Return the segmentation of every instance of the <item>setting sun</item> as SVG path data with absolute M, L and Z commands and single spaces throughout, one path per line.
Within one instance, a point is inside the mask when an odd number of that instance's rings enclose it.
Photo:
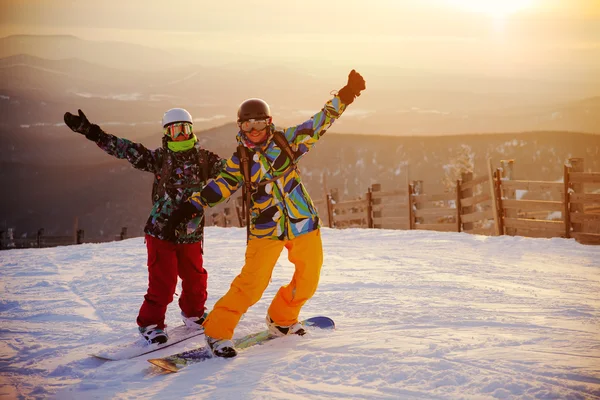
M 482 13 L 496 17 L 502 17 L 533 6 L 534 0 L 444 0 L 448 3 L 456 6 L 468 11 Z

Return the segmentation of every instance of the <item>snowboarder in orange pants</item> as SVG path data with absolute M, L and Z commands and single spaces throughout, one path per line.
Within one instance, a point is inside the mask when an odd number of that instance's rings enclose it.
M 207 206 L 213 206 L 225 200 L 242 186 L 246 203 L 248 238 L 244 267 L 232 283 L 230 289 L 215 305 L 204 324 L 207 343 L 215 356 L 232 357 L 237 354 L 232 341 L 234 329 L 247 309 L 260 299 L 269 282 L 272 271 L 284 247 L 288 249 L 289 260 L 295 265 L 295 272 L 290 283 L 280 288 L 269 308 L 266 320 L 270 332 L 275 335 L 304 334 L 304 330 L 298 319 L 301 308 L 313 295 L 317 289 L 323 258 L 319 216 L 302 182 L 296 164 L 301 157 L 307 153 L 333 123 L 366 87 L 365 82 L 360 74 L 353 70 L 349 74 L 347 84 L 314 116 L 302 124 L 280 131 L 276 130 L 268 104 L 260 99 L 249 99 L 241 104 L 238 111 L 238 149 L 227 161 L 223 171 L 200 191 L 192 194 L 189 200 L 174 212 L 169 224 L 173 227 L 188 219 L 194 211 Z

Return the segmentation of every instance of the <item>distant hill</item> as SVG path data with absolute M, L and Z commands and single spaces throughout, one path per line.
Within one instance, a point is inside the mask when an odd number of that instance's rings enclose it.
M 149 70 L 157 70 L 182 64 L 171 58 L 171 53 L 157 49 L 129 43 L 113 41 L 94 41 L 86 40 L 70 35 L 13 35 L 0 38 L 0 58 L 21 54 L 28 54 L 43 58 L 54 60 L 66 59 L 78 57 L 92 63 L 125 70 L 139 70 L 142 65 Z
M 127 43 L 90 41 L 71 36 L 49 36 L 20 35 L 0 38 L 0 127 L 12 129 L 23 126 L 60 124 L 64 111 L 82 108 L 99 123 L 148 124 L 158 121 L 165 110 L 176 106 L 188 108 L 197 120 L 197 126 L 205 130 L 234 120 L 237 107 L 247 97 L 262 97 L 268 101 L 278 122 L 287 125 L 298 123 L 322 106 L 332 90 L 339 89 L 346 81 L 345 73 L 331 78 L 330 72 L 322 75 L 285 66 L 248 67 L 242 62 L 225 66 L 208 66 L 193 62 L 191 56 Z M 366 67 L 367 90 L 332 129 L 337 132 L 397 135 L 429 135 L 560 130 L 599 133 L 600 115 L 598 102 L 592 99 L 600 94 L 600 80 L 574 76 L 570 81 L 465 75 L 438 74 L 430 72 Z
M 0 128 L 17 129 L 61 124 L 64 112 L 82 109 L 98 124 L 117 123 L 129 125 L 158 123 L 165 110 L 174 107 L 185 107 L 192 113 L 199 128 L 206 129 L 234 120 L 238 104 L 245 98 L 255 96 L 267 99 L 278 123 L 288 125 L 299 123 L 317 111 L 329 97 L 330 88 L 321 81 L 284 69 L 276 80 L 251 79 L 253 71 L 241 74 L 234 71 L 208 69 L 192 66 L 179 70 L 178 75 L 168 71 L 139 73 L 116 70 L 91 64 L 75 59 L 55 61 L 22 55 L 0 60 Z M 561 102 L 493 108 L 494 103 L 502 104 L 507 103 L 503 97 L 493 93 L 479 94 L 464 92 L 398 92 L 399 100 L 391 103 L 378 94 L 386 93 L 387 98 L 394 96 L 388 91 L 369 86 L 368 90 L 348 110 L 344 117 L 333 127 L 333 131 L 349 133 L 372 133 L 394 135 L 438 135 L 447 134 L 560 130 L 600 133 L 600 106 L 596 97 Z M 307 88 L 301 91 L 286 89 L 297 85 Z M 461 104 L 462 111 L 457 110 L 451 103 Z M 147 130 L 136 133 L 140 135 L 149 134 Z M 486 107 L 474 105 L 486 103 Z

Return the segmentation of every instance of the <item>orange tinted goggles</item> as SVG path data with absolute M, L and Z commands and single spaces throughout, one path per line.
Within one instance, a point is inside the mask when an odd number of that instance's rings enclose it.
M 243 132 L 248 133 L 252 131 L 253 130 L 260 131 L 266 128 L 270 123 L 270 118 L 268 119 L 261 119 L 259 120 L 255 119 L 251 119 L 237 123 L 242 131 Z
M 191 137 L 193 132 L 191 124 L 186 122 L 179 123 L 175 123 L 168 126 L 164 128 L 164 134 L 174 140 L 175 139 L 183 135 L 185 139 L 189 139 Z

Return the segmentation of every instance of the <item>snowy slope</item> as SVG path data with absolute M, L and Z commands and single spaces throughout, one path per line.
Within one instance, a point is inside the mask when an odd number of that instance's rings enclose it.
M 243 352 L 233 360 L 213 360 L 192 366 L 176 374 L 164 373 L 145 361 L 150 355 L 129 361 L 105 362 L 87 356 L 104 342 L 126 334 L 136 339 L 135 319 L 147 285 L 145 246 L 142 237 L 110 243 L 0 252 L 0 394 L 1 398 L 120 399 L 210 398 L 215 399 L 333 399 L 346 398 L 369 399 L 405 398 L 432 399 L 560 399 L 600 398 L 600 247 L 583 246 L 571 240 L 480 236 L 464 234 L 415 231 L 323 229 L 325 260 L 319 289 L 300 316 L 328 315 L 336 321 L 338 330 L 314 332 L 308 337 L 288 337 Z M 205 265 L 209 272 L 209 308 L 225 292 L 244 261 L 245 230 L 237 228 L 207 228 Z M 279 286 L 290 280 L 293 269 L 284 252 L 273 273 L 272 282 L 261 301 L 249 310 L 236 330 L 236 337 L 263 328 L 266 308 Z M 204 343 L 202 337 L 152 355 L 166 355 Z M 168 309 L 167 323 L 179 324 L 176 300 Z

